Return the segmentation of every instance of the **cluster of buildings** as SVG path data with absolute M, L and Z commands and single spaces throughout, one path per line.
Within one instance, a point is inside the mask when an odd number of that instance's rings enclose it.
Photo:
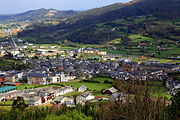
M 88 100 L 88 102 L 92 102 L 98 100 L 109 100 L 112 102 L 118 100 L 125 100 L 127 95 L 123 93 L 118 93 L 118 91 L 113 87 L 103 91 L 103 94 L 109 95 L 109 98 L 97 98 L 91 93 L 87 91 L 87 86 L 82 86 L 77 89 L 73 88 L 70 86 L 66 86 L 59 88 L 42 88 L 22 90 L 16 90 L 15 87 L 21 84 L 34 85 L 46 85 L 55 83 L 68 82 L 73 82 L 77 80 L 81 80 L 93 77 L 94 76 L 99 75 L 112 78 L 118 80 L 124 81 L 133 80 L 141 80 L 145 81 L 149 80 L 156 81 L 166 81 L 166 85 L 170 90 L 170 94 L 175 94 L 180 88 L 180 83 L 171 79 L 168 75 L 168 73 L 172 73 L 179 72 L 179 66 L 172 64 L 162 64 L 157 61 L 139 62 L 134 62 L 130 59 L 115 55 L 109 55 L 104 51 L 98 49 L 88 48 L 84 49 L 80 48 L 72 50 L 64 50 L 56 49 L 56 46 L 52 46 L 49 48 L 40 47 L 34 51 L 23 51 L 25 52 L 29 52 L 27 55 L 21 52 L 28 47 L 24 46 L 23 45 L 22 49 L 13 49 L 9 48 L 9 50 L 1 47 L 0 52 L 0 57 L 8 53 L 12 54 L 14 58 L 15 57 L 21 58 L 23 63 L 28 64 L 28 68 L 19 71 L 15 70 L 11 71 L 0 71 L 0 85 L 5 86 L 12 86 L 9 88 L 1 88 L 3 92 L 1 92 L 0 97 L 0 101 L 17 98 L 19 96 L 24 98 L 30 105 L 37 106 L 47 102 L 53 100 L 54 103 L 61 104 L 65 104 L 68 106 L 73 106 L 76 104 L 85 104 Z M 90 57 L 87 59 L 83 59 L 77 56 L 83 53 L 88 54 L 96 54 L 101 57 Z M 71 96 L 62 96 L 73 91 L 81 92 L 81 94 L 75 98 Z M 35 59 L 30 58 L 32 57 L 43 57 L 46 56 L 56 56 L 55 58 Z M 32 46 L 31 44 L 26 46 Z
M 26 80 L 26 84 L 39 84 L 44 85 L 54 83 L 64 82 L 68 82 L 72 80 L 80 79 L 84 79 L 93 77 L 95 75 L 101 75 L 119 80 L 159 80 L 164 81 L 168 79 L 169 77 L 167 74 L 171 72 L 177 72 L 179 71 L 179 67 L 178 65 L 170 64 L 163 64 L 151 62 L 145 63 L 138 63 L 131 61 L 132 62 L 126 61 L 122 61 L 122 58 L 118 61 L 111 61 L 99 62 L 81 59 L 77 59 L 67 58 L 59 56 L 55 59 L 27 59 L 23 60 L 30 66 L 26 69 L 21 71 L 2 71 L 0 74 L 0 82 L 4 84 L 5 83 L 19 83 L 19 81 Z
M 12 23 L 10 24 L 0 24 L 0 28 L 1 26 L 0 31 L 0 36 L 4 36 L 2 37 L 7 36 L 9 36 L 9 33 L 12 33 L 14 35 L 18 35 L 16 34 L 26 28 L 27 25 L 28 27 L 28 24 L 24 23 Z
M 90 92 L 88 90 L 86 86 L 83 85 L 78 88 L 74 88 L 70 86 L 58 87 L 54 87 L 38 88 L 21 90 L 17 90 L 16 87 L 10 86 L 1 87 L 0 90 L 0 102 L 2 101 L 13 100 L 18 98 L 19 97 L 23 98 L 27 102 L 29 106 L 38 106 L 49 103 L 50 104 L 56 104 L 65 105 L 71 107 L 75 106 L 75 104 L 79 104 L 83 105 L 87 103 L 88 102 L 97 102 L 103 100 L 110 100 L 110 102 L 113 102 L 117 100 L 126 100 L 127 95 L 123 93 L 118 93 L 118 92 L 114 87 L 107 89 L 103 91 L 103 94 L 108 95 L 110 96 L 108 97 L 101 97 L 95 96 Z M 75 96 L 66 96 L 67 93 L 75 92 L 75 91 L 79 93 L 79 95 Z

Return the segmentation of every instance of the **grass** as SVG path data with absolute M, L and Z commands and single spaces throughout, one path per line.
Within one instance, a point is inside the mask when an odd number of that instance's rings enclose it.
M 0 105 L 12 105 L 13 104 L 13 100 L 8 100 L 10 101 L 6 101 L 0 102 Z M 27 103 L 29 102 L 25 101 L 26 104 L 29 104 Z
M 17 89 L 20 90 L 28 89 L 35 88 L 39 88 L 52 87 L 58 87 L 60 85 L 21 85 L 17 86 Z
M 104 49 L 100 49 L 105 51 L 109 54 L 114 54 L 127 55 L 125 51 L 119 50 L 114 50 L 103 48 Z
M 11 111 L 11 106 L 0 106 L 0 111 L 2 111 L 4 113 Z
M 59 83 L 56 85 L 62 85 L 67 86 L 65 85 L 76 87 L 74 88 L 79 88 L 80 86 L 85 85 L 89 90 L 96 91 L 100 91 L 104 89 L 106 89 L 112 87 L 112 84 L 108 84 L 98 83 L 88 83 L 82 82 L 79 82 L 75 83 Z
M 12 105 L 13 104 L 13 100 L 9 101 L 6 101 L 0 102 L 0 105 L 4 105 L 2 104 L 8 105 Z
M 88 80 L 91 81 L 96 81 L 102 83 L 104 83 L 104 81 L 113 82 L 115 80 L 111 78 L 100 77 L 96 77 L 98 78 L 92 78 Z
M 99 48 L 110 47 L 112 45 L 104 45 L 92 44 L 85 44 L 80 47 L 87 48 Z
M 7 70 L 16 69 L 12 66 L 16 64 L 18 65 L 23 63 L 21 61 L 10 58 L 0 58 L 0 70 Z M 16 67 L 17 67 L 17 66 L 16 65 Z
M 161 63 L 174 63 L 172 64 L 180 63 L 180 61 L 178 60 L 165 59 L 161 58 L 157 58 L 147 57 L 143 58 L 137 57 L 132 57 L 132 61 L 137 62 L 139 61 L 146 62 L 149 60 L 157 60 Z
M 103 97 L 110 97 L 107 95 L 103 95 L 101 92 L 97 91 L 92 93 L 94 94 L 92 95 Z
M 120 44 L 121 40 L 121 38 L 117 38 L 113 40 L 107 43 L 111 44 Z
M 129 38 L 132 39 L 133 42 L 146 41 L 144 40 L 149 41 L 153 41 L 153 39 L 152 38 L 139 35 L 137 35 L 133 34 L 135 35 L 130 35 Z
M 80 92 L 75 91 L 73 92 L 72 92 L 62 95 L 63 96 L 77 96 L 81 94 Z
M 90 79 L 93 81 L 97 81 L 101 83 L 95 83 L 79 82 L 70 82 L 66 83 L 68 82 L 62 83 L 58 83 L 51 85 L 21 85 L 17 86 L 17 89 L 20 90 L 26 89 L 37 88 L 52 87 L 68 86 L 66 85 L 70 86 L 73 86 L 74 88 L 78 88 L 83 85 L 86 85 L 84 86 L 88 87 L 89 90 L 96 91 L 100 91 L 104 89 L 106 89 L 112 87 L 112 84 L 104 84 L 104 81 L 107 80 L 110 82 L 113 82 L 113 79 L 109 78 L 97 77 L 98 78 L 94 78 Z

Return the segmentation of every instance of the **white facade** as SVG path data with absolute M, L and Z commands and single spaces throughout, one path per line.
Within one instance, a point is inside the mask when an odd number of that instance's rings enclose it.
M 60 81 L 63 82 L 67 82 L 68 80 L 63 72 L 62 74 L 61 72 L 60 77 Z
M 91 100 L 95 98 L 95 96 L 93 95 L 88 95 L 88 96 L 84 98 L 87 100 Z
M 60 81 L 60 80 L 59 76 L 52 76 L 51 79 L 51 83 L 59 83 Z
M 61 88 L 57 90 L 56 91 L 56 96 L 58 96 L 66 94 L 74 91 L 72 87 L 68 86 L 66 87 Z

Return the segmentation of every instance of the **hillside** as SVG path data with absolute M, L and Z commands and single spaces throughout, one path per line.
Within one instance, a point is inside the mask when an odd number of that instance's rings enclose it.
M 64 11 L 60 11 L 53 9 L 46 9 L 42 8 L 42 9 L 35 10 L 31 10 L 26 12 L 17 14 L 5 15 L 0 15 L 0 23 L 6 23 L 15 22 L 19 22 L 30 21 L 30 22 L 38 20 L 46 19 L 50 18 L 54 18 L 59 19 L 67 17 L 70 15 L 77 13 L 77 11 L 70 10 Z
M 81 43 L 90 43 L 100 44 L 105 43 L 114 39 L 118 37 L 122 37 L 122 34 L 128 34 L 134 31 L 135 28 L 139 27 L 139 29 L 144 29 L 146 25 L 148 26 L 153 25 L 160 21 L 171 21 L 175 20 L 174 23 L 179 20 L 180 14 L 180 0 L 141 0 L 139 1 L 137 0 L 132 2 L 124 4 L 117 4 L 84 12 L 81 12 L 78 14 L 69 18 L 66 22 L 63 22 L 56 26 L 48 26 L 40 25 L 32 28 L 19 34 L 19 36 L 27 40 L 36 42 L 38 38 L 38 43 L 48 43 L 49 39 L 51 39 L 51 42 L 57 42 L 65 40 Z M 143 17 L 146 22 L 142 21 L 138 23 L 134 23 L 134 19 L 139 19 L 139 17 Z M 155 34 L 147 28 L 144 34 Z M 114 23 L 115 20 L 123 20 L 124 22 L 117 23 L 117 22 Z M 146 16 L 147 18 L 151 17 L 150 21 L 146 20 Z M 176 29 L 175 30 L 180 28 L 175 25 Z M 119 28 L 116 30 L 111 30 L 114 28 Z M 171 34 L 173 32 L 165 31 Z M 31 38 L 31 40 L 27 38 Z M 174 35 L 169 35 L 172 36 Z

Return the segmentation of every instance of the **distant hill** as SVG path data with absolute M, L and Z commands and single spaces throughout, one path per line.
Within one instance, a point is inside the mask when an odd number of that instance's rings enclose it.
M 177 37 L 179 29 L 176 24 L 180 17 L 180 0 L 135 0 L 128 3 L 123 4 L 119 3 L 108 6 L 101 8 L 94 9 L 76 14 L 68 17 L 67 21 L 61 23 L 55 26 L 46 26 L 42 25 L 36 26 L 19 34 L 19 37 L 23 38 L 28 41 L 41 43 L 45 43 L 54 42 L 54 43 L 59 42 L 66 40 L 73 42 L 95 44 L 103 44 L 108 42 L 116 38 L 120 38 L 126 35 L 131 34 L 142 34 L 148 36 L 158 37 L 165 39 L 169 39 L 168 36 L 170 36 L 177 41 Z M 164 26 L 164 32 L 160 33 L 163 28 Z M 162 26 L 166 23 L 167 25 Z
M 46 9 L 42 8 L 42 9 L 35 10 L 31 10 L 23 13 L 16 14 L 4 15 L 0 15 L 0 22 L 3 23 L 18 22 L 30 21 L 34 21 L 44 19 L 52 18 L 61 19 L 66 17 L 70 15 L 76 14 L 78 11 L 69 10 L 65 11 L 61 11 L 53 9 Z

